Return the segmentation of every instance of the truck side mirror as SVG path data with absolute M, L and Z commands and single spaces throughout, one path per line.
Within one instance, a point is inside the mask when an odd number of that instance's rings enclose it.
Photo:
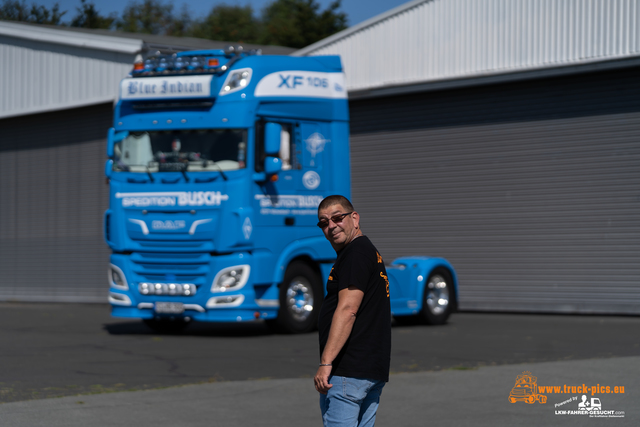
M 265 127 L 264 149 L 266 155 L 276 155 L 280 152 L 282 126 L 276 123 L 268 122 Z
M 270 156 L 265 159 L 264 166 L 264 171 L 266 175 L 272 175 L 277 173 L 282 170 L 282 162 L 280 158 L 274 157 L 270 157 Z
M 107 147 L 107 158 L 114 158 L 114 148 L 115 144 L 123 140 L 129 135 L 129 131 L 124 131 L 116 132 L 114 128 L 110 128 L 108 132 Z
M 114 163 L 112 159 L 110 159 L 106 161 L 105 166 L 105 175 L 108 179 L 109 178 L 111 177 Z

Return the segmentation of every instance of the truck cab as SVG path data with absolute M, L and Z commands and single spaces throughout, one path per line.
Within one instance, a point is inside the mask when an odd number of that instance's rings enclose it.
M 293 333 L 310 331 L 316 326 L 318 311 L 335 253 L 317 226 L 317 207 L 323 198 L 333 193 L 350 197 L 349 122 L 347 95 L 339 56 L 302 57 L 271 56 L 231 49 L 184 52 L 137 59 L 130 76 L 121 81 L 119 99 L 115 107 L 113 127 L 109 130 L 105 173 L 110 183 L 110 205 L 105 215 L 105 239 L 112 251 L 109 269 L 110 300 L 113 316 L 139 318 L 156 330 L 179 330 L 191 321 L 232 322 L 262 319 L 279 330 Z M 392 266 L 390 276 L 416 283 L 412 292 L 408 284 L 397 284 L 402 302 L 398 313 L 417 314 L 430 290 L 416 281 L 420 271 L 425 282 L 432 269 L 439 268 L 447 289 L 434 289 L 442 298 L 435 298 L 435 307 L 448 316 L 456 300 L 455 271 L 444 259 L 432 259 L 426 264 L 417 258 Z

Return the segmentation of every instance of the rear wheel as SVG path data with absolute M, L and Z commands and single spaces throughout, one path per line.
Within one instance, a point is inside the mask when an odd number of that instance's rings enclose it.
M 446 323 L 447 320 L 452 310 L 455 296 L 452 279 L 449 271 L 443 268 L 435 268 L 431 274 L 425 286 L 422 309 L 420 313 L 420 317 L 429 324 L 437 325 Z
M 268 322 L 269 326 L 280 332 L 289 333 L 305 333 L 316 329 L 319 310 L 324 296 L 320 276 L 307 264 L 300 261 L 294 261 L 288 267 L 285 273 L 284 280 L 280 287 L 279 297 L 280 307 L 277 318 Z
M 144 319 L 143 322 L 150 328 L 156 332 L 167 334 L 171 334 L 178 333 L 184 330 L 191 322 L 190 320 L 186 320 L 183 318 L 154 318 L 152 319 Z

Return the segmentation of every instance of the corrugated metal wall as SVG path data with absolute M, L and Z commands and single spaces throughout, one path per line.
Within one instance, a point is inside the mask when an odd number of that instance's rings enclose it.
M 361 224 L 387 260 L 406 255 L 445 256 L 455 265 L 460 279 L 460 309 L 632 313 L 640 313 L 640 109 L 639 67 L 625 70 L 439 92 L 432 92 L 351 102 L 353 200 L 362 217 Z
M 350 92 L 396 85 L 404 85 L 455 79 L 476 77 L 566 66 L 601 61 L 637 57 L 640 52 L 640 3 L 636 0 L 428 0 L 409 3 L 373 19 L 298 51 L 295 55 L 341 55 L 347 78 L 347 87 Z
M 103 104 L 96 106 L 43 114 L 0 120 L 0 231 L 0 300 L 43 301 L 94 301 L 105 302 L 107 293 L 106 274 L 110 252 L 104 241 L 102 231 L 102 216 L 108 205 L 108 188 L 105 184 L 104 172 L 106 134 L 111 122 L 112 104 Z
M 0 35 L 0 118 L 8 117 L 113 101 L 118 96 L 120 80 L 129 73 L 135 56 L 131 54 L 97 50 L 9 37 Z

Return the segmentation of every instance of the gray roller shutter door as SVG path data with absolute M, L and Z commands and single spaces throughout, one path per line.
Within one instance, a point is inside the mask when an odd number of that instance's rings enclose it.
M 637 68 L 625 70 L 568 77 L 351 102 L 352 183 L 354 204 L 361 214 L 364 232 L 370 235 L 387 261 L 406 255 L 446 256 L 458 271 L 461 309 L 570 312 L 640 313 L 640 87 Z
M 0 232 L 0 300 L 37 301 L 77 301 L 106 302 L 107 291 L 106 276 L 109 252 L 102 235 L 102 216 L 108 205 L 108 189 L 104 179 L 105 139 L 112 118 L 112 104 L 0 120 Z

